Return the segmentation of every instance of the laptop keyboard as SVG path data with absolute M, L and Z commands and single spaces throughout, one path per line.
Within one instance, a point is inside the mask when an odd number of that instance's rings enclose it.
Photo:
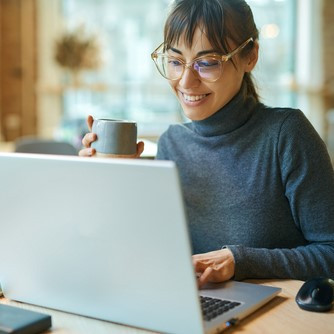
M 217 317 L 217 316 L 221 315 L 238 306 L 242 304 L 241 303 L 233 301 L 219 299 L 215 298 L 200 296 L 200 300 L 202 311 L 203 316 L 205 321 L 210 321 Z

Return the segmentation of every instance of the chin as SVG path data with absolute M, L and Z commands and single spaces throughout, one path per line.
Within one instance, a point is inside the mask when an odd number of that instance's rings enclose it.
M 200 121 L 205 119 L 211 116 L 211 115 L 215 113 L 208 113 L 206 109 L 206 111 L 200 110 L 196 110 L 196 108 L 190 108 L 187 106 L 182 105 L 182 108 L 185 116 L 192 121 Z
M 189 119 L 193 121 L 200 120 L 199 115 L 195 112 L 192 110 L 187 109 L 189 108 L 185 108 L 183 105 L 183 112 L 185 116 Z
M 193 113 L 185 113 L 185 116 L 192 121 L 200 121 L 205 119 L 209 117 L 210 116 L 197 115 Z

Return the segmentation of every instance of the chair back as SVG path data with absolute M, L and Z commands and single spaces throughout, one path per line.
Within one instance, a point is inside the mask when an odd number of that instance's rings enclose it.
M 15 152 L 26 153 L 48 154 L 63 155 L 77 155 L 78 153 L 77 149 L 72 145 L 68 142 L 36 138 L 31 138 L 29 137 L 25 138 L 21 137 L 15 141 Z

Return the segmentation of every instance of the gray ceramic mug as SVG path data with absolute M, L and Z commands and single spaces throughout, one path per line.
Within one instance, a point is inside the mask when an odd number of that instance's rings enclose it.
M 90 145 L 96 150 L 96 157 L 110 157 L 122 155 L 132 155 L 136 154 L 137 150 L 137 126 L 136 122 L 132 121 L 111 119 L 95 119 L 93 123 L 92 130 L 97 136 L 97 140 Z

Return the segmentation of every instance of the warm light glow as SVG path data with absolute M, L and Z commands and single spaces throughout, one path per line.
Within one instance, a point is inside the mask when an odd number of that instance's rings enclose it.
M 263 25 L 261 29 L 261 36 L 262 34 L 263 38 L 270 39 L 276 38 L 279 34 L 280 30 L 278 26 L 279 25 L 273 24 L 265 24 L 267 25 Z

